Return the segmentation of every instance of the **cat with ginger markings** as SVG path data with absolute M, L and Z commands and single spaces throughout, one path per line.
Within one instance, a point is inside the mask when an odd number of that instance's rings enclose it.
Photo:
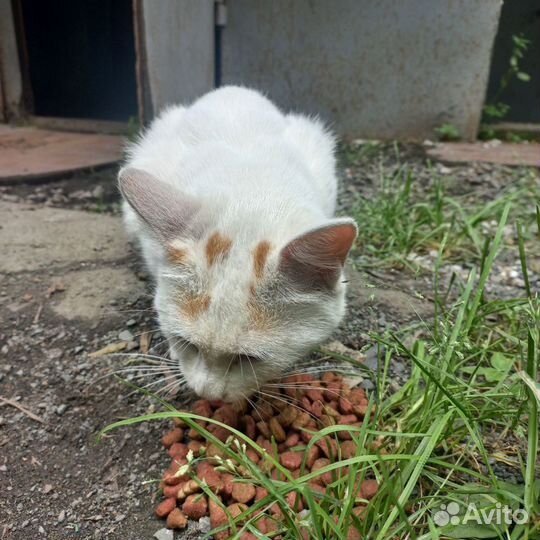
M 169 343 L 171 358 L 176 360 L 188 386 L 203 398 L 233 401 L 251 395 L 259 386 L 285 372 L 333 332 L 345 313 L 343 265 L 358 232 L 352 218 L 334 218 L 337 184 L 335 172 L 334 138 L 319 121 L 298 114 L 284 114 L 257 91 L 238 87 L 222 87 L 203 96 L 188 107 L 175 106 L 165 110 L 135 144 L 129 148 L 127 161 L 119 174 L 119 187 L 124 199 L 124 217 L 127 230 L 138 239 L 146 263 L 156 282 L 155 306 L 161 328 Z

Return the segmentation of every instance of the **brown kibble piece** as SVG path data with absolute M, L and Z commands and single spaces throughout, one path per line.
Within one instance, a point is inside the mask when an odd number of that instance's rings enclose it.
M 297 445 L 298 445 L 299 441 L 300 441 L 300 437 L 298 433 L 290 433 L 292 434 L 288 435 L 284 443 L 285 447 L 287 448 L 291 448 Z
M 225 458 L 226 454 L 218 447 L 215 444 L 211 443 L 207 446 L 206 450 L 206 454 L 207 458 L 211 461 L 217 461 L 216 457 L 217 458 Z
M 311 388 L 306 391 L 306 396 L 313 402 L 318 400 L 322 401 L 324 399 L 323 392 L 321 389 L 317 388 Z
M 286 434 L 278 420 L 277 417 L 272 417 L 269 422 L 269 426 L 271 433 L 278 442 L 283 442 L 286 438 Z
M 164 472 L 163 479 L 164 483 L 168 485 L 174 485 L 179 483 L 189 478 L 189 474 L 187 472 L 181 476 L 177 474 L 180 468 L 188 462 L 185 458 L 175 458 L 168 469 Z
M 319 458 L 320 454 L 320 449 L 316 446 L 314 445 L 309 449 L 306 460 L 306 464 L 307 468 L 311 470 L 315 461 Z
M 220 491 L 223 485 L 221 474 L 207 461 L 201 461 L 197 466 L 197 476 L 201 481 L 205 481 L 211 490 L 215 492 Z
M 300 429 L 307 425 L 308 424 L 310 420 L 310 416 L 308 412 L 299 412 L 299 413 L 295 419 L 292 424 L 293 429 Z
M 177 494 L 177 500 L 183 500 L 188 496 L 193 494 L 199 492 L 201 489 L 200 485 L 194 480 L 190 479 L 183 483 Z
M 184 458 L 186 457 L 188 452 L 188 448 L 186 444 L 178 442 L 176 442 L 172 444 L 168 450 L 169 455 L 174 459 L 179 459 Z
M 210 499 L 209 504 L 209 512 L 211 524 L 212 528 L 216 528 L 221 526 L 227 523 L 228 519 L 224 509 L 216 502 L 212 499 Z
M 321 450 L 324 455 L 328 458 L 335 458 L 337 455 L 337 441 L 333 438 L 327 436 L 317 440 L 316 444 Z
M 346 425 L 353 425 L 357 423 L 358 422 L 358 418 L 354 414 L 351 414 L 347 415 L 342 415 L 339 419 L 339 424 Z
M 373 479 L 369 479 L 363 481 L 360 487 L 360 496 L 365 499 L 369 500 L 373 498 L 376 494 L 378 490 L 378 482 Z
M 323 468 L 330 464 L 330 460 L 326 458 L 318 458 L 314 463 L 311 469 L 313 473 L 314 472 L 318 471 Z M 315 479 L 316 482 L 326 485 L 332 482 L 332 476 L 331 472 L 326 472 Z
M 297 417 L 298 413 L 298 409 L 290 405 L 281 411 L 278 417 L 279 422 L 282 427 L 287 427 L 291 425 Z
M 363 389 L 361 388 L 353 388 L 349 394 L 348 398 L 353 405 L 362 403 L 365 399 L 365 393 Z
M 348 441 L 344 441 L 341 445 L 341 456 L 343 459 L 347 459 L 351 458 L 355 456 L 357 451 L 357 444 L 351 440 L 346 440 Z
M 232 491 L 234 486 L 234 481 L 235 477 L 232 474 L 228 473 L 222 473 L 222 479 L 223 483 L 222 492 L 225 495 L 229 497 L 232 495 Z
M 163 496 L 167 498 L 174 497 L 176 500 L 178 492 L 181 488 L 181 484 L 177 484 L 175 485 L 164 485 L 162 486 Z
M 216 426 L 212 432 L 214 436 L 222 442 L 225 443 L 230 436 L 231 436 L 231 432 L 227 429 L 223 427 L 219 426 Z
M 261 487 L 256 487 L 255 503 L 263 499 L 267 496 L 268 496 L 268 492 L 265 488 Z
M 162 443 L 165 448 L 170 448 L 174 443 L 178 443 L 183 439 L 184 435 L 184 430 L 181 428 L 176 428 L 166 433 L 162 438 Z
M 252 416 L 248 415 L 245 415 L 242 419 L 242 424 L 244 428 L 245 433 L 250 439 L 255 440 L 257 431 L 256 429 L 256 425 L 255 421 Z
M 337 402 L 331 402 L 331 404 L 327 404 L 323 406 L 323 408 L 324 414 L 328 415 L 335 419 L 337 419 L 341 416 L 339 412 L 337 410 L 337 406 L 338 408 Z
M 314 402 L 313 402 L 311 406 L 311 410 L 312 414 L 318 418 L 319 418 L 323 415 L 324 407 L 322 401 L 318 400 Z
M 248 403 L 246 399 L 243 398 L 231 404 L 232 409 L 234 410 L 238 417 L 239 416 L 244 415 L 246 412 L 248 407 Z
M 183 429 L 188 427 L 188 425 L 183 418 L 178 417 L 174 417 L 173 420 L 175 427 L 183 428 Z M 178 411 L 181 412 L 183 411 Z
M 352 414 L 353 410 L 353 405 L 351 401 L 346 397 L 340 397 L 338 403 L 338 408 L 340 412 L 344 415 Z
M 231 427 L 236 428 L 238 427 L 238 414 L 231 405 L 226 404 L 216 410 L 213 416 L 214 420 L 221 422 Z
M 202 494 L 198 494 L 196 495 L 189 495 L 186 499 L 183 504 L 182 509 L 186 516 L 191 519 L 197 520 L 206 515 L 208 508 L 208 502 L 206 496 Z
M 329 427 L 335 425 L 335 421 L 334 418 L 328 415 L 325 414 L 321 416 L 320 421 L 322 426 L 325 427 Z
M 164 500 L 156 507 L 155 512 L 158 517 L 163 518 L 167 516 L 176 506 L 176 498 L 171 497 Z
M 282 453 L 279 457 L 280 462 L 283 466 L 292 471 L 299 468 L 303 459 L 303 455 L 299 452 L 295 452 L 290 451 Z
M 273 408 L 271 404 L 265 401 L 261 402 L 259 401 L 256 405 L 256 407 L 251 414 L 256 422 L 261 421 L 266 421 L 271 418 L 274 414 Z
M 192 428 L 188 432 L 188 438 L 192 440 L 197 440 L 201 441 L 203 440 L 203 436 L 196 430 Z
M 337 379 L 328 383 L 325 391 L 324 392 L 325 397 L 328 401 L 337 400 L 341 395 L 341 383 Z
M 187 527 L 188 521 L 186 515 L 178 508 L 174 508 L 167 516 L 166 526 L 171 529 L 183 529 Z
M 328 383 L 332 381 L 336 378 L 336 374 L 333 372 L 329 371 L 324 373 L 323 373 L 321 377 L 321 381 Z
M 192 440 L 187 444 L 188 451 L 191 450 L 196 457 L 198 456 L 201 450 L 204 446 L 203 442 L 196 440 Z
M 200 416 L 207 418 L 212 418 L 212 407 L 209 401 L 204 399 L 202 400 L 198 400 L 194 403 L 193 408 L 194 413 Z
M 246 451 L 246 456 L 255 464 L 259 462 L 261 458 L 259 454 L 252 448 L 247 448 Z
M 265 421 L 261 421 L 256 423 L 256 425 L 259 432 L 265 439 L 269 439 L 271 435 L 271 433 L 268 425 Z
M 256 494 L 256 489 L 253 484 L 243 483 L 234 483 L 232 490 L 232 498 L 236 501 L 240 503 L 247 503 L 254 499 Z
M 367 412 L 368 408 L 368 404 L 366 403 L 367 404 L 362 403 L 362 404 L 353 405 L 353 411 L 355 415 L 356 415 L 360 418 L 364 418 Z
M 244 512 L 248 508 L 246 504 L 240 503 L 237 502 L 230 505 L 227 508 L 232 517 L 235 518 L 237 517 Z
M 286 498 L 290 508 L 294 509 L 294 510 L 299 512 L 303 510 L 303 506 L 300 494 L 298 492 L 292 491 L 287 494 Z

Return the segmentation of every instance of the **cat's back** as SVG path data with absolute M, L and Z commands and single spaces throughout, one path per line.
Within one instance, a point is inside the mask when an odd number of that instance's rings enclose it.
M 295 192 L 307 199 L 314 198 L 320 200 L 329 214 L 333 213 L 336 185 L 334 170 L 334 140 L 320 122 L 302 115 L 284 114 L 268 99 L 258 91 L 242 87 L 226 86 L 207 93 L 188 107 L 174 106 L 164 111 L 152 124 L 141 139 L 129 150 L 129 165 L 151 172 L 160 179 L 175 184 L 191 193 L 220 190 L 246 192 L 245 187 L 252 188 L 253 178 L 257 178 L 257 189 L 266 188 L 284 192 Z

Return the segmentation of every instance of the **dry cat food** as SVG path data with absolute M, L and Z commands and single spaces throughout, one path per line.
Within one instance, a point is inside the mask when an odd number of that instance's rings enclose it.
M 246 401 L 229 404 L 219 401 L 200 400 L 194 403 L 193 412 L 198 415 L 218 421 L 242 432 L 259 445 L 265 453 L 272 455 L 295 477 L 324 468 L 332 462 L 353 457 L 357 452 L 356 444 L 346 430 L 321 438 L 308 450 L 307 446 L 316 431 L 332 425 L 345 425 L 360 426 L 368 409 L 368 402 L 363 388 L 350 389 L 340 376 L 327 371 L 319 380 L 307 374 L 289 375 L 280 384 L 280 390 L 265 391 L 253 408 Z M 233 463 L 224 452 L 181 419 L 175 417 L 175 428 L 163 436 L 162 441 L 172 459 L 171 465 L 164 473 L 161 484 L 164 498 L 154 510 L 159 517 L 167 518 L 167 527 L 181 529 L 186 527 L 188 520 L 209 516 L 213 529 L 229 523 L 229 516 L 236 517 L 250 506 L 268 496 L 267 490 L 241 478 L 252 478 L 245 467 Z M 264 456 L 248 446 L 243 446 L 246 456 L 268 475 L 277 480 L 284 480 L 282 473 Z M 262 515 L 254 524 L 263 535 L 275 530 L 282 514 L 278 505 L 274 504 L 266 515 Z M 335 481 L 338 474 L 347 475 L 346 467 L 320 475 L 309 484 L 313 491 L 324 493 L 327 485 Z M 206 421 L 196 421 L 220 441 L 231 443 L 231 432 L 223 427 Z M 359 498 L 368 500 L 374 497 L 378 488 L 377 481 L 367 479 L 356 486 Z M 288 505 L 297 512 L 303 511 L 305 502 L 295 491 L 287 495 Z M 228 539 L 230 532 L 226 530 L 215 535 L 216 540 Z M 204 481 L 216 498 L 208 497 L 201 486 Z M 359 504 L 353 510 L 358 517 L 366 506 Z M 360 538 L 351 526 L 348 539 Z M 256 537 L 247 531 L 241 536 L 242 540 Z M 243 448 L 241 441 L 235 445 L 237 450 Z

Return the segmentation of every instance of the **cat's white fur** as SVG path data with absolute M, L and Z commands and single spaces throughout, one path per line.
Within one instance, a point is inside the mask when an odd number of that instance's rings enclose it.
M 357 232 L 353 221 L 347 218 L 335 219 L 336 183 L 333 136 L 316 120 L 297 114 L 284 114 L 259 92 L 241 87 L 225 87 L 208 93 L 189 107 L 174 106 L 164 111 L 129 151 L 127 161 L 118 178 L 125 200 L 124 213 L 127 230 L 138 238 L 146 264 L 156 280 L 155 304 L 161 328 L 170 341 L 172 359 L 177 359 L 188 385 L 203 397 L 233 400 L 251 394 L 260 384 L 279 375 L 331 334 L 344 314 L 344 291 L 341 264 Z M 266 240 L 272 247 L 265 264 L 264 277 L 256 283 L 256 306 L 269 322 L 260 328 L 247 306 L 253 301 L 253 260 L 255 247 Z M 210 266 L 205 254 L 208 238 L 216 232 L 232 241 L 229 254 Z M 208 309 L 194 319 L 184 316 L 179 306 L 189 297 L 205 294 L 212 298 Z M 171 247 L 190 253 L 188 266 L 173 264 L 166 255 Z

